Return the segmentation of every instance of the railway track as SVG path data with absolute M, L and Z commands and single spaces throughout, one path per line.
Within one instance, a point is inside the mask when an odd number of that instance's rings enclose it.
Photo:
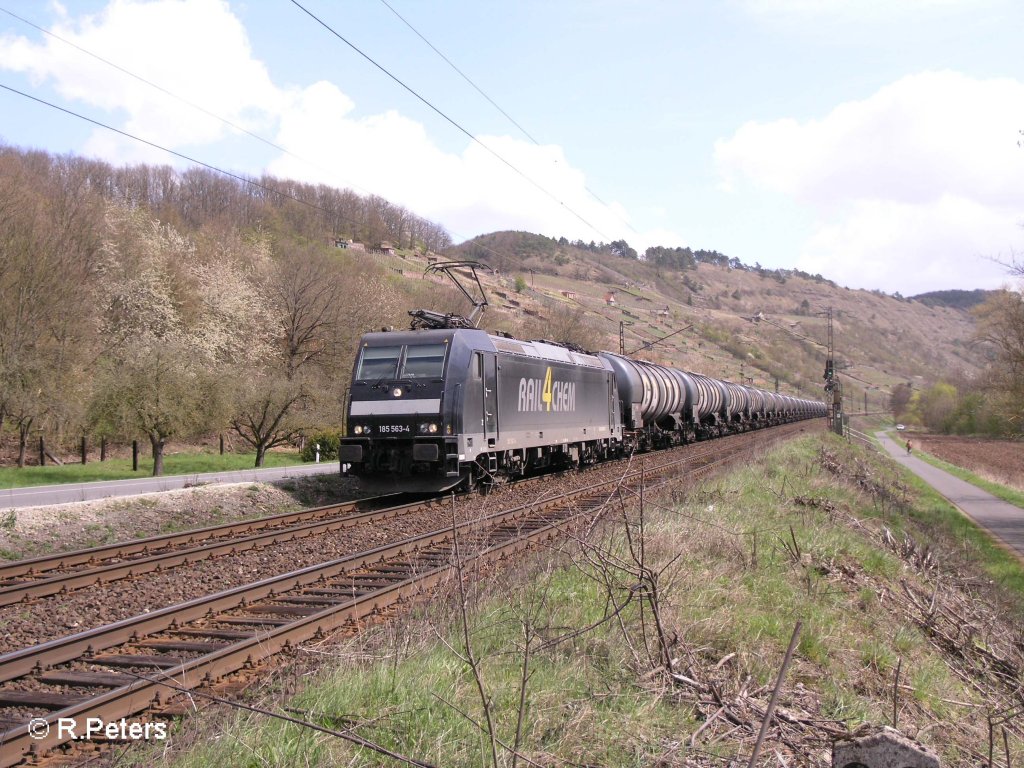
M 437 502 L 430 500 L 387 506 L 388 500 L 397 500 L 402 494 L 392 494 L 251 520 L 209 527 L 8 563 L 0 565 L 0 607 L 18 602 L 67 592 L 76 589 L 202 561 L 222 554 L 242 551 L 388 519 L 417 511 Z M 369 507 L 371 511 L 359 512 Z
M 184 690 L 201 687 L 270 657 L 283 649 L 344 627 L 403 599 L 422 594 L 454 578 L 456 542 L 461 563 L 492 561 L 510 556 L 560 534 L 569 525 L 592 518 L 621 486 L 696 479 L 763 446 L 765 439 L 780 439 L 807 426 L 796 424 L 761 433 L 750 433 L 716 441 L 712 449 L 688 452 L 656 467 L 647 467 L 604 482 L 379 547 L 235 588 L 0 656 L 0 768 L 15 765 L 27 756 L 41 754 L 69 740 L 57 723 L 97 718 L 108 724 L 146 711 L 158 714 Z
M 215 557 L 240 553 L 298 539 L 306 538 L 413 514 L 437 504 L 437 500 L 421 500 L 387 507 L 389 501 L 398 500 L 402 495 L 397 493 L 257 519 L 213 526 L 36 558 L 0 564 L 0 608 L 21 602 L 64 594 L 76 590 L 205 561 Z M 718 452 L 714 443 L 701 443 L 680 448 L 695 460 Z M 650 454 L 656 460 L 662 456 L 671 459 L 672 452 L 665 454 Z M 539 481 L 535 478 L 521 482 L 525 485 Z

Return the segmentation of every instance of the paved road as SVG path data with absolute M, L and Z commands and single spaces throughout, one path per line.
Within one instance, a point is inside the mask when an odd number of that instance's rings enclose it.
M 875 432 L 883 446 L 893 458 L 916 474 L 966 514 L 1020 555 L 1024 556 L 1024 510 L 913 456 L 907 456 L 905 448 L 894 441 L 884 432 Z
M 241 470 L 223 472 L 139 478 L 135 479 L 41 486 L 0 490 L 0 509 L 55 504 L 99 499 L 109 497 L 135 495 L 182 488 L 187 485 L 220 484 L 255 482 L 267 482 L 293 477 L 340 472 L 337 461 L 316 464 L 305 464 L 274 468 Z

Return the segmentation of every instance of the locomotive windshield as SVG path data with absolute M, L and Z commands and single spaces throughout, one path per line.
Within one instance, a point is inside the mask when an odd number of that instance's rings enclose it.
M 442 378 L 447 348 L 446 344 L 373 347 L 363 347 L 356 375 L 356 380 L 409 379 Z
M 357 380 L 376 380 L 390 378 L 395 378 L 402 347 L 398 346 L 389 346 L 385 347 L 363 347 L 356 377 Z
M 431 345 L 408 346 L 402 369 L 402 374 L 400 378 L 438 378 L 442 377 L 447 344 L 429 344 Z

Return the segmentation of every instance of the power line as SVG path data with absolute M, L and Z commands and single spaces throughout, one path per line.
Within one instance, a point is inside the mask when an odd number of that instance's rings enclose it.
M 536 146 L 541 146 L 540 142 L 535 138 L 517 121 L 500 106 L 442 52 L 435 46 L 392 6 L 385 0 L 379 0 L 386 7 L 432 50 L 511 123 L 528 139 Z M 630 222 L 615 213 L 611 206 L 600 197 L 589 187 L 589 186 L 585 185 L 583 189 L 603 206 L 611 211 L 636 234 L 641 235 Z
M 353 50 L 435 113 L 514 172 L 540 191 L 553 200 L 591 229 L 607 241 L 608 237 L 579 213 L 479 139 L 455 120 L 367 54 L 296 0 L 289 1 L 335 37 Z
M 517 128 L 525 136 L 536 145 L 540 146 L 539 142 L 501 107 L 471 79 L 423 35 L 392 6 L 385 0 L 379 0 L 386 7 L 443 60 L 485 99 Z
M 0 82 L 0 88 L 61 112 L 182 159 L 277 196 L 289 199 L 302 205 L 330 216 L 334 216 L 356 225 L 363 223 L 336 211 L 329 210 L 303 199 L 266 185 L 247 177 L 236 174 L 180 152 L 168 148 L 79 113 L 32 95 Z M 476 243 L 477 246 L 500 258 L 502 254 L 482 243 Z
M 174 99 L 199 112 L 219 121 L 233 129 L 245 134 L 268 146 L 302 162 L 311 168 L 318 169 L 318 165 L 312 161 L 297 154 L 256 133 L 246 129 L 227 119 L 177 94 L 162 86 L 139 75 L 124 67 L 101 56 L 35 23 L 0 6 L 0 11 L 60 42 Z M 354 188 L 367 195 L 376 194 L 357 184 L 346 182 L 348 186 Z
M 0 82 L 0 88 L 110 131 L 182 159 L 278 196 L 292 200 L 307 207 L 329 215 L 338 217 L 355 224 L 360 222 L 302 199 L 249 178 L 223 169 L 198 159 L 155 143 L 74 111 L 37 97 Z
M 16 14 L 5 8 L 0 7 L 0 11 L 35 29 L 124 74 L 206 115 L 275 149 L 304 161 L 308 162 L 292 153 L 283 147 L 239 125 L 206 109 L 139 75 L 60 36 L 53 32 L 30 21 Z

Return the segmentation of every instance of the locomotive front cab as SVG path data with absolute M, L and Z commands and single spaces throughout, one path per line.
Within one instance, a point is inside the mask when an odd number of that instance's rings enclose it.
M 416 487 L 415 477 L 432 478 L 442 468 L 445 457 L 445 436 L 452 434 L 452 425 L 442 412 L 445 391 L 445 372 L 451 345 L 451 332 L 370 333 L 362 338 L 350 390 L 346 436 L 342 440 L 339 452 L 340 461 L 367 486 L 394 487 L 401 476 L 403 488 Z

